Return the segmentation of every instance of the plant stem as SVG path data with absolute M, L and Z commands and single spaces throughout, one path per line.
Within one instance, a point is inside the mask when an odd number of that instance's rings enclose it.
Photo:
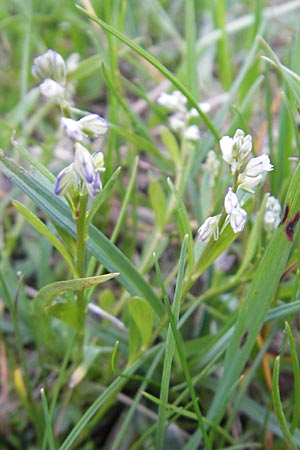
M 86 231 L 85 223 L 87 207 L 88 196 L 89 195 L 85 194 L 80 196 L 78 207 L 75 213 L 75 219 L 77 232 L 76 249 L 76 257 L 77 271 L 79 278 L 83 278 L 85 275 L 85 265 L 86 243 L 87 234 Z M 86 307 L 85 296 L 83 291 L 77 291 L 77 309 L 78 313 L 79 333 L 78 345 L 79 347 L 79 355 L 81 352 L 84 340 L 84 327 L 86 312 Z

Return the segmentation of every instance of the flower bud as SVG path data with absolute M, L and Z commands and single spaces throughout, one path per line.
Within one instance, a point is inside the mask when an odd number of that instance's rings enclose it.
M 81 129 L 79 122 L 70 118 L 61 117 L 61 123 L 62 127 L 65 132 L 72 140 L 81 142 L 84 140 L 84 136 Z
M 160 94 L 157 100 L 157 103 L 174 112 L 178 112 L 179 111 L 184 112 L 186 111 L 186 107 L 187 99 L 180 91 L 176 90 L 170 94 L 164 93 Z
M 232 165 L 234 161 L 233 154 L 233 140 L 231 137 L 227 136 L 223 136 L 219 142 L 223 158 L 223 160 L 229 164 L 230 165 Z
M 63 195 L 67 193 L 73 185 L 74 189 L 75 188 L 77 179 L 76 178 L 76 173 L 75 175 L 73 164 L 72 164 L 61 170 L 57 176 L 55 185 L 54 189 L 54 193 L 57 195 Z
M 254 189 L 262 182 L 263 178 L 264 178 L 262 174 L 258 175 L 255 177 L 251 177 L 247 176 L 243 173 L 239 175 L 238 179 L 239 189 L 242 189 L 251 193 L 252 194 L 254 194 Z
M 247 220 L 247 213 L 243 208 L 239 207 L 238 206 L 229 216 L 229 221 L 232 228 L 235 234 L 236 233 L 240 232 L 243 230 Z
M 77 142 L 75 145 L 75 154 L 74 167 L 75 171 L 85 183 L 93 183 L 95 176 L 95 169 L 91 154 L 84 146 Z
M 34 59 L 34 63 L 32 67 L 32 73 L 35 78 L 42 80 L 46 78 L 50 78 L 60 83 L 65 83 L 66 73 L 66 65 L 64 60 L 62 56 L 57 52 L 49 48 L 45 53 L 35 58 Z
M 236 211 L 239 207 L 237 195 L 232 191 L 232 188 L 229 188 L 228 192 L 225 197 L 224 201 L 224 205 L 226 213 L 229 215 L 230 215 Z
M 214 235 L 214 239 L 217 240 L 219 236 L 219 231 L 218 224 L 220 217 L 220 213 L 219 215 L 208 217 L 205 221 L 200 227 L 198 231 L 198 236 L 200 241 L 206 242 L 210 239 L 212 235 Z
M 249 161 L 245 169 L 245 176 L 252 177 L 256 177 L 266 171 L 272 171 L 273 169 L 273 165 L 271 164 L 269 156 L 265 154 L 262 154 L 261 156 L 253 158 Z
M 83 132 L 89 135 L 94 138 L 95 137 L 97 137 L 106 133 L 108 128 L 108 124 L 106 120 L 98 115 L 96 114 L 89 114 L 79 119 L 79 124 Z
M 184 131 L 186 126 L 184 118 L 180 117 L 182 116 L 178 114 L 174 114 L 169 117 L 169 124 L 172 130 L 178 132 Z
M 198 141 L 200 138 L 200 130 L 198 126 L 196 125 L 189 125 L 184 132 L 184 135 L 187 140 L 194 141 Z
M 278 200 L 273 196 L 269 196 L 267 200 L 265 208 L 265 212 L 263 221 L 264 223 L 264 227 L 266 231 L 270 232 L 277 228 L 280 222 L 281 206 Z
M 49 78 L 46 78 L 39 86 L 39 88 L 41 92 L 45 97 L 54 99 L 59 100 L 63 99 L 65 97 L 66 91 L 64 87 L 63 87 L 55 81 Z
M 99 150 L 95 152 L 94 152 L 92 156 L 93 161 L 96 171 L 103 171 L 105 170 L 104 165 L 104 157 L 103 153 Z

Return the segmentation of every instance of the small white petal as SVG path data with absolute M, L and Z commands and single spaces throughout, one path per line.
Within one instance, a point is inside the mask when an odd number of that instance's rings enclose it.
M 262 155 L 251 159 L 248 163 L 245 170 L 245 176 L 254 177 L 255 177 L 261 174 L 266 171 L 272 171 L 273 169 L 273 165 L 271 164 L 269 156 L 265 154 Z
M 239 185 L 239 189 L 242 189 L 251 193 L 254 193 L 254 189 L 262 182 L 263 178 L 264 178 L 262 174 L 260 174 L 255 177 L 251 177 L 247 176 L 243 173 L 244 174 L 239 175 L 238 180 Z
M 84 182 L 89 183 L 93 183 L 95 176 L 95 167 L 90 153 L 84 146 L 77 142 L 75 145 L 75 153 L 74 168 L 76 172 Z
M 157 103 L 163 106 L 171 111 L 175 112 L 179 111 L 184 112 L 186 111 L 186 106 L 187 100 L 185 96 L 179 91 L 174 91 L 174 92 L 170 94 L 164 93 L 160 94 L 158 98 L 157 99 Z
M 56 81 L 64 84 L 66 75 L 66 65 L 64 60 L 62 56 L 57 52 L 49 48 L 45 53 L 35 58 L 34 59 L 34 63 L 32 67 L 32 73 L 36 78 L 41 80 L 46 78 L 50 78 L 56 80 Z
M 78 121 L 68 118 L 63 117 L 62 119 L 61 117 L 61 123 L 62 127 L 68 136 L 73 140 L 81 142 L 84 140 L 84 136 L 81 130 L 81 128 Z
M 281 211 L 281 207 L 280 203 L 277 198 L 276 198 L 273 196 L 269 196 L 266 203 L 266 210 L 272 211 L 277 214 L 280 215 Z
M 61 170 L 57 176 L 55 185 L 54 189 L 54 193 L 57 195 L 63 195 L 67 193 L 73 185 L 75 188 L 77 179 L 76 178 L 76 174 L 74 173 L 74 169 L 73 164 L 72 164 Z
M 248 135 L 244 137 L 240 147 L 239 149 L 239 153 L 238 157 L 240 164 L 247 161 L 248 158 L 252 150 L 252 139 L 251 135 Z
M 59 99 L 57 100 L 64 98 L 66 92 L 64 87 L 63 87 L 55 81 L 49 78 L 46 78 L 39 86 L 39 88 L 42 94 L 43 95 L 48 98 Z
M 196 125 L 192 125 L 188 127 L 187 128 L 184 132 L 184 135 L 187 140 L 196 141 L 198 141 L 200 138 L 200 130 L 198 126 Z
M 232 191 L 232 188 L 229 188 L 228 192 L 225 197 L 224 201 L 224 205 L 226 213 L 229 215 L 233 214 L 239 207 L 237 195 Z
M 211 105 L 207 102 L 202 102 L 198 103 L 198 104 L 200 108 L 204 113 L 208 113 L 211 109 Z
M 215 215 L 217 216 L 208 217 L 205 221 L 200 227 L 198 231 L 198 236 L 200 241 L 206 242 L 209 240 L 212 235 L 214 235 L 216 240 L 217 239 L 218 239 L 219 232 L 218 228 L 218 224 L 220 217 L 220 215 Z
M 219 144 L 222 152 L 223 160 L 229 164 L 231 165 L 232 164 L 234 160 L 233 155 L 233 140 L 232 138 L 228 136 L 223 136 L 225 137 L 222 137 Z
M 93 137 L 97 137 L 106 133 L 108 129 L 108 125 L 107 121 L 103 118 L 96 114 L 89 114 L 79 119 L 79 124 L 82 130 L 89 135 Z
M 169 120 L 169 124 L 172 130 L 175 131 L 179 132 L 184 130 L 186 125 L 184 119 L 182 119 L 179 115 L 175 114 L 173 115 L 171 115 L 168 120 Z
M 236 233 L 240 232 L 243 230 L 247 220 L 247 212 L 242 208 L 238 207 L 233 213 L 229 215 L 229 218 L 230 224 L 235 234 Z
M 105 170 L 104 165 L 104 156 L 102 152 L 101 151 L 97 151 L 93 153 L 92 157 L 94 164 L 96 170 L 99 171 L 103 171 Z

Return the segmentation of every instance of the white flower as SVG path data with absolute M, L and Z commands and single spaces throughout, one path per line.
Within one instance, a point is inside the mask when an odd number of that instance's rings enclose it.
M 48 98 L 59 99 L 61 99 L 65 97 L 66 93 L 66 89 L 63 87 L 58 83 L 52 79 L 48 78 L 46 78 L 39 86 L 39 88 L 42 94 L 43 95 Z
M 223 136 L 225 137 L 222 137 L 219 144 L 222 152 L 223 160 L 226 162 L 230 165 L 234 162 L 233 153 L 233 140 L 232 138 L 228 136 Z
M 266 203 L 266 210 L 272 211 L 273 212 L 279 215 L 281 214 L 281 207 L 280 203 L 277 198 L 273 196 L 269 196 Z
M 236 233 L 241 232 L 244 228 L 245 224 L 247 220 L 247 213 L 243 208 L 239 207 L 237 209 L 232 212 L 229 216 L 229 221 L 232 228 L 235 234 Z
M 106 133 L 108 128 L 108 124 L 106 120 L 98 115 L 96 114 L 89 114 L 79 119 L 79 124 L 83 132 L 87 134 L 92 136 L 93 138 L 97 137 Z
M 32 67 L 32 72 L 33 76 L 40 80 L 42 80 L 46 78 L 50 78 L 60 83 L 65 83 L 66 75 L 66 65 L 64 60 L 62 56 L 57 52 L 49 48 L 45 53 L 35 58 L 34 59 L 34 63 Z
M 239 154 L 238 152 L 239 158 L 238 157 L 240 164 L 246 161 L 252 150 L 252 139 L 251 135 L 246 135 L 242 140 L 239 149 Z
M 198 104 L 198 105 L 200 108 L 204 113 L 208 113 L 211 109 L 211 105 L 207 102 L 201 102 L 199 103 Z
M 219 236 L 219 230 L 218 223 L 221 215 L 219 213 L 219 215 L 208 217 L 205 221 L 200 227 L 198 231 L 198 236 L 200 241 L 206 242 L 209 240 L 212 235 L 214 235 L 214 239 L 217 240 Z
M 77 142 L 75 145 L 75 158 L 74 162 L 61 171 L 57 177 L 54 192 L 57 195 L 64 195 L 73 187 L 74 191 L 79 188 L 79 181 L 81 180 L 83 184 L 83 188 L 87 191 L 90 196 L 95 197 L 102 189 L 102 184 L 100 174 L 100 172 L 105 171 L 103 153 L 99 151 L 95 152 L 92 156 L 90 153 L 84 146 Z
M 269 196 L 267 200 L 265 208 L 264 221 L 264 227 L 266 231 L 270 232 L 277 228 L 280 222 L 281 206 L 278 200 L 273 196 Z
M 170 94 L 164 93 L 160 94 L 157 100 L 157 103 L 163 106 L 171 111 L 175 112 L 179 111 L 184 112 L 186 111 L 186 107 L 187 99 L 180 91 L 176 90 Z
M 184 135 L 187 140 L 196 141 L 198 141 L 200 138 L 200 130 L 198 126 L 196 125 L 189 125 L 184 132 Z
M 73 140 L 80 142 L 83 142 L 88 139 L 89 136 L 95 138 L 107 132 L 108 127 L 108 123 L 101 117 L 96 114 L 89 114 L 77 121 L 69 118 L 62 118 L 61 121 L 62 126 L 67 135 Z
M 96 172 L 92 157 L 90 153 L 84 146 L 79 143 L 75 143 L 75 155 L 74 166 L 75 172 L 79 175 L 81 179 L 87 183 L 91 183 L 94 181 Z
M 254 194 L 254 189 L 262 182 L 263 178 L 264 178 L 262 174 L 260 174 L 255 177 L 253 177 L 247 176 L 243 173 L 239 175 L 238 180 L 238 188 L 247 191 L 252 194 Z
M 73 140 L 81 142 L 83 141 L 84 137 L 79 121 L 74 120 L 70 118 L 61 117 L 61 124 L 63 129 L 69 137 Z
M 243 168 L 251 152 L 252 148 L 252 139 L 250 135 L 245 135 L 243 131 L 239 129 L 237 129 L 233 137 L 225 136 L 221 138 L 220 142 L 220 146 L 222 153 L 224 161 L 231 165 L 231 170 L 233 174 L 239 169 Z
M 59 172 L 57 176 L 55 185 L 54 189 L 54 193 L 57 195 L 63 195 L 67 193 L 72 187 L 76 189 L 77 182 L 77 178 L 76 173 L 75 173 L 73 164 L 71 164 Z
M 266 171 L 272 171 L 273 169 L 273 165 L 271 164 L 269 156 L 265 154 L 262 155 L 254 158 L 253 158 L 249 161 L 245 169 L 245 176 L 252 177 L 256 177 Z
M 224 204 L 225 210 L 228 215 L 229 221 L 232 228 L 235 233 L 242 231 L 245 225 L 247 218 L 247 213 L 244 209 L 239 206 L 237 195 L 232 191 L 232 188 L 229 188 L 228 192 L 225 197 Z
M 229 188 L 224 200 L 224 204 L 225 210 L 228 215 L 231 215 L 239 207 L 237 195 L 232 191 L 232 188 Z
M 185 130 L 186 126 L 184 118 L 180 117 L 182 116 L 178 114 L 174 114 L 170 116 L 168 120 L 169 120 L 169 124 L 172 130 L 177 132 L 180 131 L 180 132 Z

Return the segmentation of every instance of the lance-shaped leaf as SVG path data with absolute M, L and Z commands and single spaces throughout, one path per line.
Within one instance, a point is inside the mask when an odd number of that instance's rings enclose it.
M 82 278 L 78 278 L 70 280 L 64 281 L 60 281 L 49 284 L 40 289 L 38 293 L 35 298 L 35 301 L 39 301 L 43 302 L 43 305 L 45 306 L 50 302 L 52 298 L 57 296 L 67 291 L 72 291 L 74 292 L 79 291 L 83 291 L 97 285 L 116 277 L 120 273 L 111 273 L 107 274 L 98 276 Z

